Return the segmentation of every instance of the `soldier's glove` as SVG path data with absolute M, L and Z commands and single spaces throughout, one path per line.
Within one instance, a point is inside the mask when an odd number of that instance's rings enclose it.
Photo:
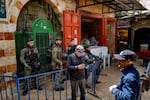
M 33 69 L 28 65 L 24 67 L 26 68 L 24 69 L 31 70 Z
M 62 66 L 63 66 L 62 62 L 59 62 L 59 65 Z

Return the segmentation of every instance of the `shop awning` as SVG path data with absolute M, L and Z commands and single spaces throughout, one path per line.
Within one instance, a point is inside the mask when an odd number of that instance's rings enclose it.
M 114 10 L 112 12 L 112 10 L 105 12 L 107 11 L 103 11 L 103 13 L 110 13 L 117 12 L 126 11 L 141 10 L 148 10 L 144 7 L 143 6 L 143 5 L 138 2 L 140 1 L 134 0 L 93 0 L 93 3 L 88 4 L 88 0 L 83 0 L 84 4 L 83 2 L 82 5 L 80 5 L 79 0 L 76 0 L 77 6 L 77 8 L 86 7 L 87 6 L 91 6 L 95 5 L 102 4 L 102 6 L 106 6 Z

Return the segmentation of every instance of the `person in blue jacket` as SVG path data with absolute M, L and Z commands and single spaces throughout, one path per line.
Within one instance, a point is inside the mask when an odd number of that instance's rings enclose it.
M 121 54 L 115 54 L 114 56 L 116 60 L 117 58 L 118 62 L 118 68 L 119 66 L 121 73 L 122 71 L 122 76 L 120 81 L 117 85 L 113 85 L 109 87 L 109 91 L 115 96 L 116 100 L 140 100 L 141 96 L 140 93 L 141 95 L 140 90 L 141 92 L 140 85 L 140 77 L 139 73 L 134 66 L 134 65 L 133 61 L 135 57 L 135 53 L 133 51 L 129 50 L 124 50 L 119 53 Z

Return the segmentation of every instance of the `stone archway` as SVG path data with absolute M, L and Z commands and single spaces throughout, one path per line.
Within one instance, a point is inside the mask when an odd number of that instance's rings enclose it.
M 26 2 L 24 6 L 22 7 L 18 16 L 17 26 L 15 34 L 16 49 L 17 67 L 17 75 L 19 76 L 23 76 L 19 73 L 23 71 L 23 69 L 19 66 L 23 66 L 20 62 L 19 57 L 20 59 L 20 52 L 24 47 L 27 44 L 24 42 L 28 37 L 32 37 L 35 43 L 34 43 L 35 45 L 34 46 L 39 50 L 41 66 L 48 64 L 48 61 L 46 56 L 48 52 L 47 53 L 47 48 L 49 48 L 49 44 L 50 44 L 52 40 L 54 40 L 55 37 L 57 33 L 55 32 L 60 32 L 61 26 L 59 22 L 57 17 L 59 12 L 56 9 L 56 11 L 52 10 L 54 9 L 54 4 L 52 7 L 47 1 L 43 0 L 33 0 Z M 53 26 L 59 27 L 55 30 L 54 29 L 54 28 Z M 57 23 L 55 22 L 58 22 L 58 25 L 56 25 Z M 55 12 L 57 11 L 57 15 Z M 23 45 L 20 45 L 21 44 Z
M 16 31 L 16 27 L 18 18 L 21 11 L 24 6 L 29 2 L 31 1 L 29 0 L 18 0 L 17 2 L 17 0 L 13 2 L 12 3 L 12 4 L 8 6 L 10 6 L 8 10 L 9 13 L 8 22 L 12 23 L 14 25 L 15 29 L 13 28 L 14 31 Z M 64 9 L 65 11 L 65 1 L 57 0 L 53 1 L 55 0 L 46 0 L 46 2 L 52 6 L 56 14 L 59 18 L 58 19 L 60 22 L 62 26 L 62 14 Z M 12 31 L 11 29 L 10 31 Z
M 150 28 L 142 27 L 144 28 L 141 28 L 137 29 L 134 33 L 134 49 L 137 53 L 138 52 L 142 49 L 148 49 L 148 45 L 150 44 L 150 39 L 149 41 L 150 37 Z M 144 47 L 141 48 L 142 44 Z
M 137 22 L 135 22 L 132 24 L 131 37 L 131 41 L 132 39 L 131 43 L 133 43 L 131 45 L 134 50 L 135 48 L 135 51 L 139 51 L 140 47 L 139 44 L 141 43 L 138 43 L 138 45 L 139 46 L 135 47 L 136 43 L 135 45 L 135 41 L 138 41 L 136 40 L 138 35 L 138 37 L 143 37 L 147 34 L 144 33 L 144 30 L 149 30 L 150 28 L 150 20 L 148 19 L 143 19 Z M 141 33 L 138 33 L 139 32 Z

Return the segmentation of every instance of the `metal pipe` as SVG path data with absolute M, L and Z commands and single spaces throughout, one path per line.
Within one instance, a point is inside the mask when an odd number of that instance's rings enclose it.
M 123 6 L 128 8 L 129 10 L 130 8 L 130 7 L 126 5 L 122 2 L 120 0 L 116 0 L 114 1 L 122 5 Z

